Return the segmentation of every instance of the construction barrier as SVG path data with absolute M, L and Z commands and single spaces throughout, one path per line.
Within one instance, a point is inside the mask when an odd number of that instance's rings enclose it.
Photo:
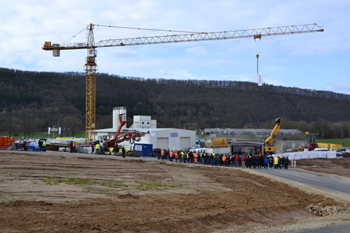
M 294 152 L 279 154 L 275 154 L 272 156 L 277 157 L 275 156 L 282 157 L 288 157 L 290 161 L 291 160 L 311 159 L 321 158 L 328 159 L 335 159 L 337 155 L 336 156 L 336 151 L 305 151 L 303 152 Z
M 10 147 L 11 143 L 15 143 L 15 138 L 11 137 L 7 137 L 1 136 L 0 139 L 0 149 L 8 149 Z

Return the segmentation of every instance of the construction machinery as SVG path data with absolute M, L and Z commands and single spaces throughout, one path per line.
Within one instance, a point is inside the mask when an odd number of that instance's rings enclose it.
M 126 114 L 125 113 L 119 114 L 119 118 L 120 124 L 116 133 L 113 139 L 105 141 L 104 144 L 104 145 L 107 149 L 108 148 L 114 147 L 113 148 L 117 147 L 117 144 L 124 141 L 129 141 L 131 145 L 132 144 L 136 141 L 140 141 L 142 136 L 150 132 L 147 132 L 147 133 L 136 131 L 127 131 L 122 133 L 124 134 L 120 135 L 120 134 L 122 127 L 127 123 Z
M 279 131 L 281 123 L 281 119 L 279 118 L 278 118 L 275 120 L 276 124 L 269 137 L 265 140 L 265 144 L 264 148 L 265 154 L 272 154 L 276 153 L 276 149 L 273 144 L 273 139 L 275 134 Z
M 86 73 L 86 135 L 87 141 L 91 141 L 95 138 L 96 118 L 96 76 L 97 66 L 96 62 L 97 52 L 96 48 L 108 47 L 127 46 L 154 44 L 189 42 L 219 40 L 230 39 L 249 38 L 260 39 L 264 36 L 268 36 L 294 34 L 317 32 L 322 32 L 325 30 L 316 24 L 310 24 L 275 27 L 271 27 L 256 29 L 238 30 L 232 31 L 210 32 L 195 32 L 168 30 L 136 28 L 102 25 L 93 24 L 91 23 L 85 28 L 61 44 L 57 43 L 52 44 L 48 40 L 42 47 L 42 49 L 48 51 L 53 51 L 53 57 L 59 57 L 61 50 L 87 49 L 87 56 L 84 70 Z M 99 42 L 95 43 L 93 30 L 95 26 L 114 28 L 161 31 L 185 33 L 184 34 L 144 37 L 100 40 Z M 87 42 L 79 43 L 68 43 L 80 33 L 86 30 L 87 36 Z

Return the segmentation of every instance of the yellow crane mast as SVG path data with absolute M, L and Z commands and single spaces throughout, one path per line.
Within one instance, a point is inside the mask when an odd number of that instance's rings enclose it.
M 96 118 L 96 74 L 97 68 L 96 59 L 97 53 L 96 48 L 109 47 L 155 44 L 173 43 L 218 40 L 230 39 L 249 38 L 260 39 L 264 36 L 284 35 L 305 33 L 320 32 L 324 31 L 323 27 L 314 24 L 294 25 L 290 26 L 272 27 L 253 29 L 229 31 L 213 32 L 189 32 L 169 30 L 149 29 L 112 26 L 93 24 L 91 23 L 81 31 L 71 37 L 70 40 L 76 37 L 76 35 L 87 29 L 87 43 L 60 43 L 62 44 L 55 43 L 53 44 L 49 41 L 45 42 L 41 49 L 48 51 L 52 50 L 54 57 L 60 57 L 60 50 L 87 49 L 87 57 L 85 65 L 86 79 L 86 137 L 89 142 L 95 138 Z M 185 34 L 171 35 L 157 36 L 115 39 L 100 40 L 99 42 L 95 43 L 93 30 L 95 26 L 133 29 L 142 30 L 148 30 L 174 32 L 179 32 Z

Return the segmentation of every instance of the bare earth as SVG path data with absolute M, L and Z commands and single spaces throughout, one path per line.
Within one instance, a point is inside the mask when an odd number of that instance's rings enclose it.
M 297 161 L 297 167 L 306 170 L 316 172 L 338 175 L 343 177 L 350 178 L 350 158 L 344 158 L 342 159 L 317 159 L 303 160 Z
M 244 172 L 244 169 L 226 168 L 159 162 L 146 162 L 139 160 L 105 159 L 95 159 L 80 157 L 73 158 L 41 156 L 33 153 L 27 154 L 0 153 L 0 232 L 193 232 L 244 231 L 254 227 L 272 224 L 287 223 L 306 218 L 319 218 L 304 211 L 307 205 L 321 203 L 325 206 L 342 205 L 333 200 L 320 195 L 306 193 L 299 189 L 277 182 L 265 177 Z M 308 166 L 298 162 L 299 167 Z

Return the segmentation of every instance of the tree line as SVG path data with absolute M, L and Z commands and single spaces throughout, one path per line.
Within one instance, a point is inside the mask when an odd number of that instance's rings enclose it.
M 270 128 L 274 125 L 273 120 L 279 116 L 286 120 L 282 128 L 293 128 L 322 134 L 325 137 L 341 137 L 340 132 L 343 131 L 343 135 L 349 136 L 348 117 L 349 112 L 350 96 L 332 92 L 268 85 L 259 86 L 255 83 L 234 81 L 206 80 L 186 80 L 146 79 L 135 77 L 124 77 L 102 73 L 97 73 L 96 128 L 107 128 L 112 127 L 112 107 L 123 106 L 127 107 L 128 119 L 128 125 L 132 124 L 133 115 L 151 115 L 158 123 L 158 127 L 171 127 L 188 129 L 219 128 Z M 67 72 L 63 73 L 23 71 L 4 68 L 0 68 L 0 132 L 6 132 L 16 135 L 30 136 L 33 131 L 44 131 L 53 126 L 62 127 L 65 135 L 73 135 L 79 131 L 84 130 L 85 124 L 85 74 L 80 72 Z

